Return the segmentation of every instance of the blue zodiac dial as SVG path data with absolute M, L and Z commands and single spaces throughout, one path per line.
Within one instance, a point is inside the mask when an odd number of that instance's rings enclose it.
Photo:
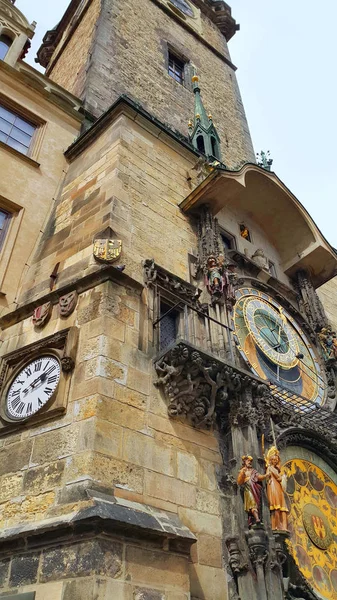
M 244 288 L 237 291 L 237 302 L 234 309 L 233 326 L 235 333 L 235 340 L 242 356 L 256 375 L 270 382 L 274 394 L 282 398 L 302 405 L 307 408 L 314 404 L 320 405 L 324 403 L 326 395 L 326 382 L 323 370 L 310 341 L 291 315 L 277 302 L 271 297 L 264 293 L 252 288 Z
M 192 7 L 188 1 L 186 0 L 170 0 L 170 3 L 180 10 L 183 13 L 188 16 L 193 17 L 194 17 L 194 12 Z

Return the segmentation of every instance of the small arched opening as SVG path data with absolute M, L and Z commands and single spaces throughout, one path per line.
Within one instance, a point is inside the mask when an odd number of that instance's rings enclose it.
M 218 160 L 220 160 L 220 156 L 219 152 L 218 143 L 215 137 L 213 136 L 211 136 L 212 155 L 212 156 Z
M 197 137 L 196 141 L 197 143 L 197 148 L 201 153 L 205 154 L 205 145 L 203 136 L 199 134 Z
M 1 34 L 0 37 L 0 60 L 4 60 L 13 42 L 13 41 L 9 36 L 5 34 Z

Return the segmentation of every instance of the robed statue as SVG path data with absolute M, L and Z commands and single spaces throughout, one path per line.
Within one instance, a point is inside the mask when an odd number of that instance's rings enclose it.
M 285 473 L 282 473 L 281 461 L 279 452 L 275 445 L 269 449 L 266 458 L 267 492 L 267 496 L 271 517 L 271 528 L 275 531 L 288 531 L 288 513 L 289 511 L 287 507 L 285 497 L 286 483 L 287 479 Z
M 252 466 L 253 457 L 246 455 L 242 457 L 242 466 L 238 474 L 237 481 L 238 484 L 243 487 L 244 495 L 244 508 L 248 515 L 248 523 L 249 527 L 261 524 L 261 518 L 262 488 L 262 481 L 269 476 L 266 474 L 262 475 L 255 470 Z

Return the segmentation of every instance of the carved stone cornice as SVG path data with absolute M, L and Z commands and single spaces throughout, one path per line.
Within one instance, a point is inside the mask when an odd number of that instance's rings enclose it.
M 157 284 L 167 291 L 172 293 L 176 296 L 180 297 L 183 301 L 189 303 L 199 310 L 201 310 L 202 306 L 198 300 L 202 291 L 194 286 L 194 285 L 176 276 L 155 263 L 154 259 L 147 259 L 143 262 L 144 276 L 144 280 L 147 286 L 151 287 Z
M 188 342 L 181 340 L 161 356 L 155 363 L 158 379 L 156 385 L 162 388 L 169 402 L 168 412 L 171 417 L 187 417 L 195 427 L 210 427 L 214 424 L 217 408 L 222 412 L 228 412 L 231 401 L 242 404 L 242 416 L 238 416 L 238 410 L 233 419 L 237 419 L 237 423 L 243 419 L 250 423 L 251 417 L 255 423 L 255 414 L 249 415 L 244 408 L 244 404 L 248 405 L 250 400 L 259 389 L 262 382 L 254 376 L 225 362 L 218 358 L 200 350 Z

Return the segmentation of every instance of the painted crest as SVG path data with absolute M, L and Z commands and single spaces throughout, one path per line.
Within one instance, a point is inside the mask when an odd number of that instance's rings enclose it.
M 328 520 L 321 510 L 316 506 L 312 504 L 307 504 L 303 510 L 303 522 L 307 533 L 312 542 L 319 548 L 325 550 L 329 548 L 333 540 L 330 526 Z
M 33 313 L 32 320 L 35 327 L 40 328 L 44 327 L 46 325 L 50 318 L 52 311 L 52 306 L 51 302 L 48 302 L 36 308 Z
M 78 295 L 76 291 L 75 290 L 59 298 L 59 304 L 60 316 L 65 318 L 72 314 L 77 304 L 78 299 Z
M 122 247 L 122 241 L 113 239 L 96 239 L 94 242 L 93 253 L 96 259 L 102 262 L 111 263 L 118 259 L 121 253 Z

